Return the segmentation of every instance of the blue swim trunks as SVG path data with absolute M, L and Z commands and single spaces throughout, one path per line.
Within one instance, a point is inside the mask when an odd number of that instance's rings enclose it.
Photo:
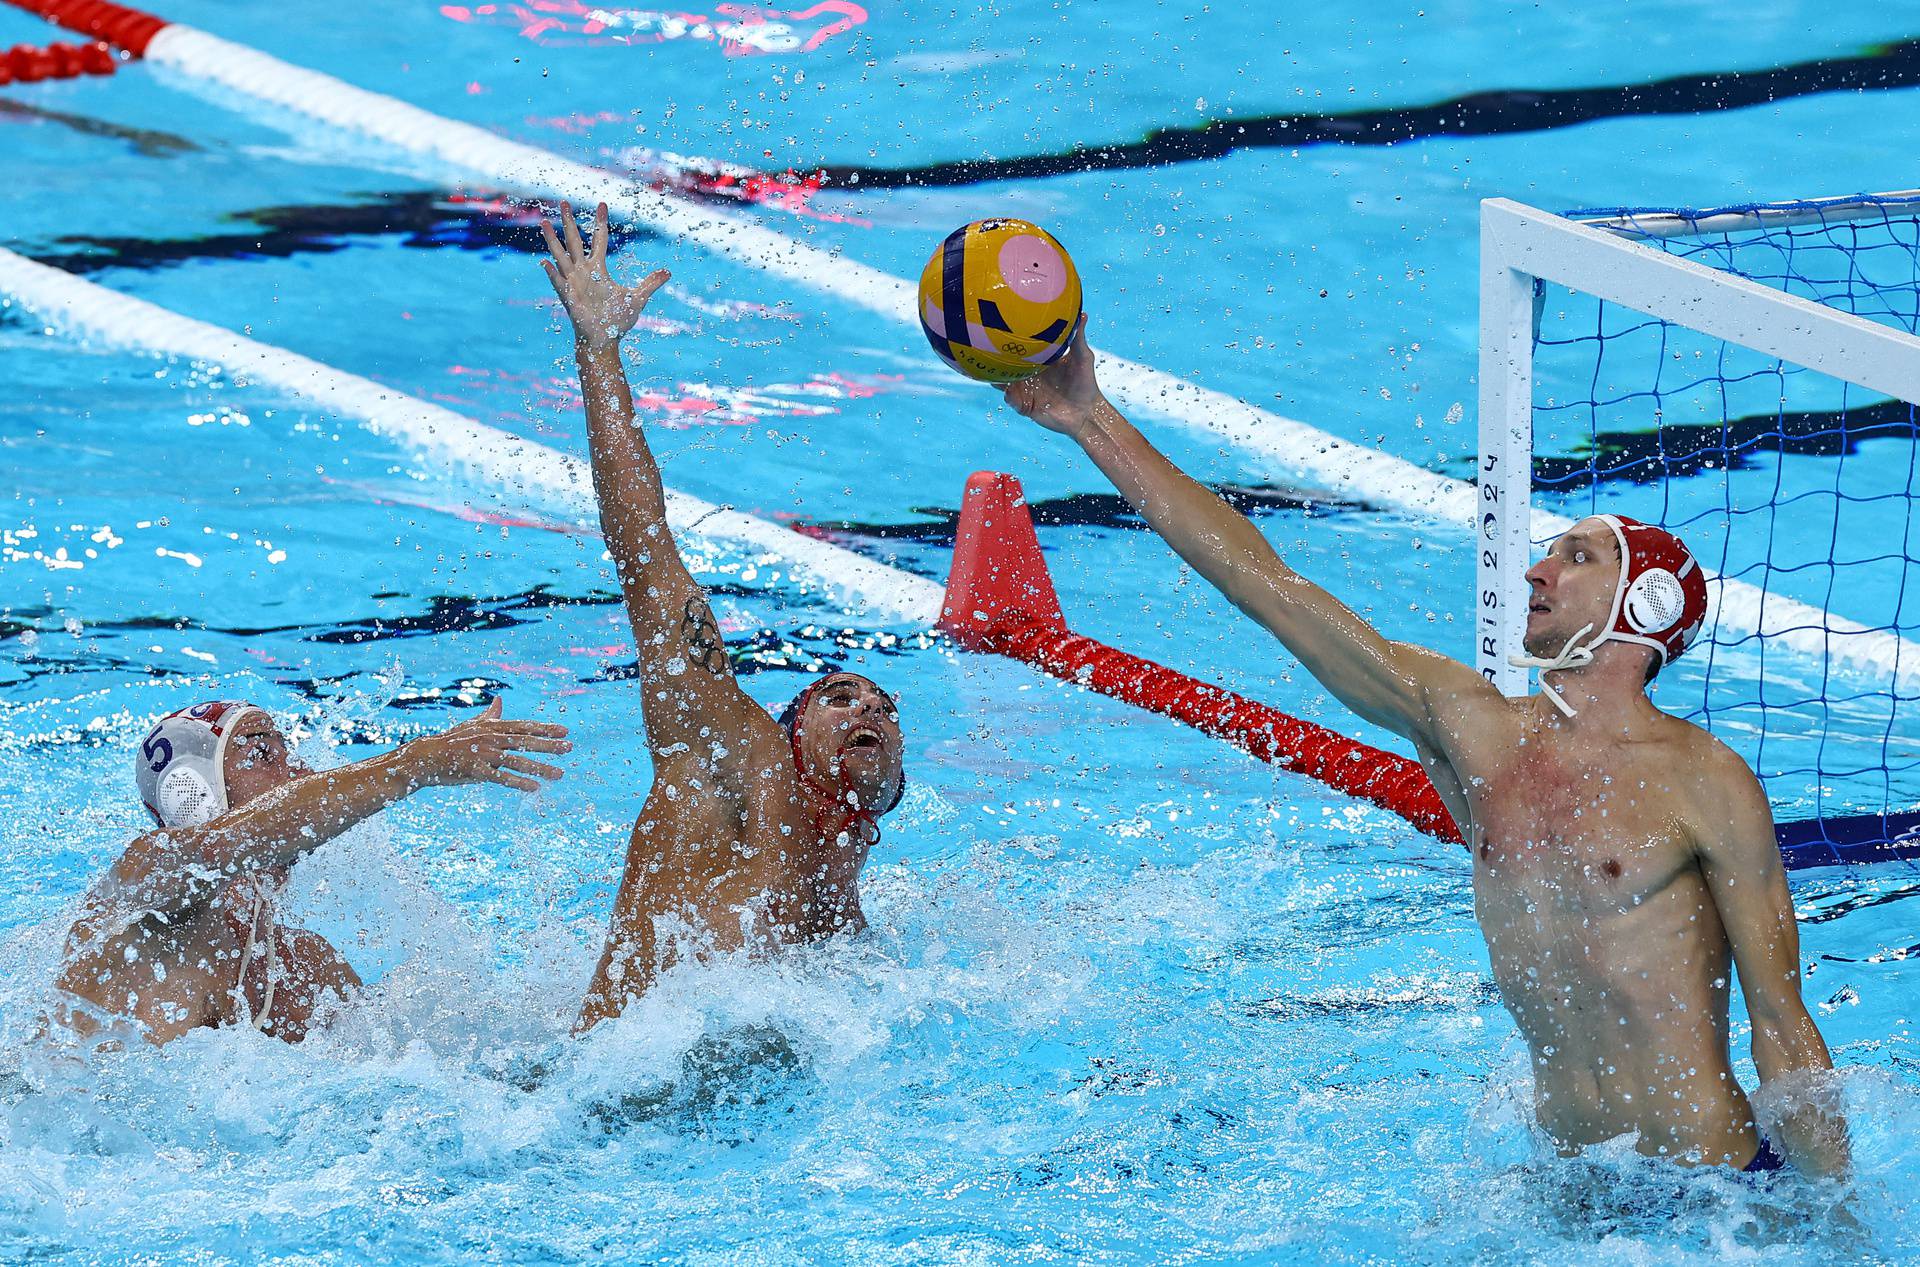
M 1785 1168 L 1787 1163 L 1784 1157 L 1774 1149 L 1767 1137 L 1761 1135 L 1759 1142 L 1759 1150 L 1751 1161 L 1743 1168 L 1742 1173 L 1749 1174 L 1759 1174 L 1777 1171 Z

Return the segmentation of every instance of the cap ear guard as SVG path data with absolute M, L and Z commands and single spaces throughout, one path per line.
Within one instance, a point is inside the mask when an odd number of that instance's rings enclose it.
M 1708 607 L 1708 594 L 1704 575 L 1694 555 L 1676 535 L 1662 528 L 1619 515 L 1598 515 L 1613 531 L 1621 551 L 1622 573 L 1613 625 L 1593 646 L 1610 638 L 1652 647 L 1663 667 L 1688 649 L 1704 625 Z
M 1645 635 L 1660 635 L 1668 631 L 1684 617 L 1686 604 L 1686 593 L 1679 578 L 1670 570 L 1656 567 L 1643 572 L 1634 578 L 1627 591 L 1623 606 L 1623 614 L 1632 631 Z
M 199 826 L 217 816 L 222 807 L 218 804 L 214 789 L 200 771 L 186 764 L 176 764 L 160 778 L 157 791 L 158 814 L 163 825 L 179 827 Z

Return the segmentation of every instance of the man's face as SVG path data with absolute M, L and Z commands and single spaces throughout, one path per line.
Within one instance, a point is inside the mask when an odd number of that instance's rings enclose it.
M 865 677 L 851 673 L 833 674 L 814 690 L 796 726 L 798 755 L 811 781 L 856 793 L 861 808 L 875 813 L 892 803 L 903 779 L 903 740 L 894 699 Z
M 1545 558 L 1525 573 L 1530 591 L 1524 646 L 1529 655 L 1548 657 L 1555 655 L 1586 625 L 1592 626 L 1583 643 L 1607 629 L 1620 573 L 1620 549 L 1609 527 L 1600 519 L 1581 520 L 1555 541 Z
M 250 711 L 242 719 L 225 750 L 223 769 L 229 808 L 238 808 L 251 800 L 310 772 L 290 755 L 284 738 L 270 718 L 258 711 Z

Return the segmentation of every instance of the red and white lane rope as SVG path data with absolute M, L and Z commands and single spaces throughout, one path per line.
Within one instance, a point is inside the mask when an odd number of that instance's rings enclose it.
M 1005 656 L 1053 676 L 1177 721 L 1226 742 L 1255 757 L 1396 813 L 1425 833 L 1456 844 L 1463 838 L 1435 787 L 1421 765 L 1151 661 L 1069 631 L 1017 479 L 1004 473 L 978 472 L 968 480 L 957 528 L 953 563 L 940 620 L 940 628 L 967 650 Z
M 477 477 L 496 490 L 508 511 L 547 508 L 587 527 L 599 523 L 589 468 L 580 459 L 486 425 L 375 382 L 98 285 L 0 248 L 0 292 L 54 324 L 87 332 L 125 348 L 186 357 L 218 365 L 239 379 L 280 389 L 336 415 L 358 419 L 371 430 L 426 457 Z M 668 518 L 680 541 L 783 566 L 795 580 L 814 585 L 849 615 L 925 628 L 935 621 L 944 591 L 938 584 L 771 522 L 668 489 Z
M 604 200 L 619 213 L 751 267 L 780 276 L 918 329 L 914 284 L 841 255 L 794 240 L 745 217 L 648 188 L 626 175 L 586 165 L 298 66 L 217 36 L 101 0 L 10 0 L 68 28 L 102 37 L 159 66 L 378 140 L 521 193 L 589 205 Z M 1102 353 L 1103 385 L 1122 405 L 1227 442 L 1259 459 L 1269 469 L 1352 500 L 1388 506 L 1459 525 L 1470 522 L 1476 506 L 1472 487 L 1169 374 Z
M 1462 840 L 1458 829 L 1425 770 L 1416 762 L 1376 748 L 1212 684 L 1069 631 L 1033 621 L 1015 619 L 998 621 L 983 632 L 979 650 L 1009 657 L 1063 680 L 1174 720 L 1226 742 L 1260 760 L 1313 779 L 1341 793 L 1368 801 L 1405 819 L 1425 833 L 1456 844 Z
M 97 41 L 86 45 L 56 42 L 43 47 L 21 44 L 0 53 L 0 85 L 80 78 L 89 75 L 112 75 L 117 65 L 112 49 L 105 43 Z
M 144 55 L 154 35 L 169 24 L 164 20 L 128 7 L 94 0 L 11 0 L 16 6 L 72 31 L 93 37 L 138 58 Z

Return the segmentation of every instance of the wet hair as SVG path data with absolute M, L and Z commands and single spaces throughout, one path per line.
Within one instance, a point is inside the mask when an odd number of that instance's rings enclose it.
M 791 747 L 796 741 L 796 731 L 807 706 L 818 689 L 833 678 L 847 676 L 860 677 L 871 685 L 892 703 L 892 696 L 863 676 L 843 670 L 832 670 L 820 676 L 806 686 L 784 706 L 776 722 L 785 733 Z M 901 777 L 892 800 L 880 811 L 881 816 L 891 812 L 903 801 L 907 781 L 903 764 Z

